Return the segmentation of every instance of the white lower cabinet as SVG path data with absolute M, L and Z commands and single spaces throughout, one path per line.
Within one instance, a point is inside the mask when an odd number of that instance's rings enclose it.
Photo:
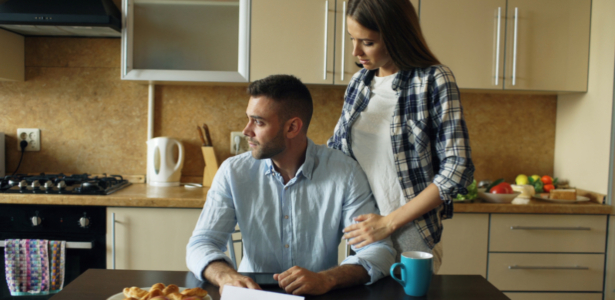
M 115 259 L 116 269 L 187 271 L 186 260 L 186 246 L 201 212 L 201 208 L 146 208 L 108 207 L 107 212 L 107 269 L 113 268 L 113 241 L 115 237 Z M 115 213 L 115 235 L 112 229 L 112 213 Z
M 438 274 L 476 274 L 484 276 L 491 283 L 513 300 L 601 300 L 604 282 L 607 215 L 521 214 L 455 213 L 452 219 L 445 220 L 442 240 L 444 252 L 442 264 Z
M 489 227 L 489 214 L 455 213 L 452 219 L 448 219 L 443 222 L 444 228 L 442 240 L 443 246 L 443 257 L 442 264 L 438 272 L 439 275 L 452 274 L 481 275 L 486 278 L 487 264 L 488 239 Z
M 505 293 L 505 295 L 512 300 L 602 300 L 602 293 L 530 293 L 514 292 Z
M 489 240 L 489 254 L 487 278 L 497 289 L 510 294 L 511 299 L 602 299 L 604 281 L 605 251 L 607 219 L 605 215 L 557 215 L 535 214 L 491 214 Z

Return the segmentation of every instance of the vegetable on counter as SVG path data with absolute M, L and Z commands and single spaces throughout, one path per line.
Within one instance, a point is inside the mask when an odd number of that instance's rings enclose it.
M 476 180 L 473 180 L 473 181 L 467 188 L 468 193 L 464 195 L 460 194 L 456 194 L 458 195 L 452 200 L 457 201 L 466 201 L 473 200 L 477 199 L 478 195 L 477 184 Z
M 501 183 L 491 188 L 490 193 L 495 194 L 511 194 L 514 192 L 510 184 L 509 184 L 505 182 L 501 182 Z

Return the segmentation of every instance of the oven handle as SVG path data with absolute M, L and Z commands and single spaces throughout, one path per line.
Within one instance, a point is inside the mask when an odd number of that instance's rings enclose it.
M 67 242 L 66 244 L 66 248 L 69 249 L 92 249 L 92 242 Z M 5 246 L 5 241 L 0 241 L 0 248 L 6 247 Z

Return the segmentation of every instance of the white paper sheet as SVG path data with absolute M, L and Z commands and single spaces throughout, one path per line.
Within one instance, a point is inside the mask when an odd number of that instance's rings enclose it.
M 231 286 L 225 286 L 222 293 L 221 300 L 246 300 L 244 299 L 259 300 L 263 299 L 272 300 L 300 300 L 305 298 L 302 296 L 297 296 L 265 291 L 260 290 L 256 290 Z

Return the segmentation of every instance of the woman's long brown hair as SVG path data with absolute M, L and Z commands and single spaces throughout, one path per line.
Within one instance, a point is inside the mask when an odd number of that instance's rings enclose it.
M 428 47 L 421 31 L 417 13 L 409 0 L 349 0 L 348 4 L 348 8 L 346 16 L 351 18 L 366 28 L 380 33 L 388 53 L 397 67 L 401 70 L 410 70 L 417 67 L 423 68 L 428 66 L 440 64 L 438 60 Z

